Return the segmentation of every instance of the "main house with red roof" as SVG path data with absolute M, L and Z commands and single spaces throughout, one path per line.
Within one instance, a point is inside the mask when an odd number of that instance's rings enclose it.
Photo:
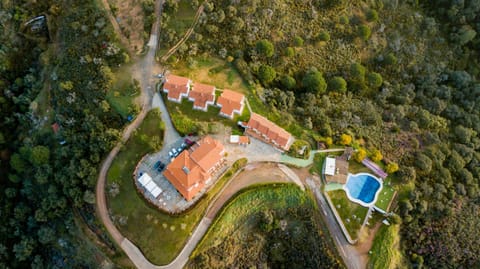
M 228 118 L 233 119 L 235 113 L 239 115 L 241 115 L 243 112 L 245 100 L 245 96 L 242 94 L 231 90 L 225 89 L 224 90 L 221 95 L 217 100 L 217 106 L 221 107 L 220 114 L 219 112 L 220 115 Z
M 168 76 L 167 74 L 163 87 L 163 91 L 167 93 L 167 96 L 168 100 L 180 103 L 183 97 L 188 97 L 190 91 L 191 85 L 191 80 L 187 78 L 170 74 Z
M 264 117 L 256 113 L 252 113 L 250 118 L 246 126 L 246 134 L 248 134 L 263 141 L 271 144 L 283 151 L 288 151 L 290 147 L 294 140 L 293 136 L 282 128 L 278 126 Z
M 185 150 L 168 165 L 163 173 L 164 175 L 169 181 L 187 201 L 191 200 L 209 183 L 212 178 L 212 174 L 224 165 L 224 146 L 218 141 L 208 136 L 207 136 L 194 144 L 191 149 Z
M 207 111 L 208 107 L 208 105 L 213 105 L 215 101 L 215 87 L 210 85 L 195 82 L 188 96 L 188 100 L 193 101 L 193 108 L 198 110 Z

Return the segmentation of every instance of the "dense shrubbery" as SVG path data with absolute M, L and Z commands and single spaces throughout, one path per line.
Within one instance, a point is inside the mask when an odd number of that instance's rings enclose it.
M 480 99 L 478 78 L 479 70 L 479 30 L 478 17 L 480 6 L 474 1 L 423 1 L 427 11 L 439 19 L 423 14 L 408 3 L 388 2 L 362 5 L 357 1 L 316 1 L 309 6 L 309 2 L 275 1 L 253 1 L 234 6 L 228 1 L 217 0 L 202 18 L 196 32 L 204 37 L 191 42 L 201 51 L 216 54 L 220 50 L 235 58 L 234 62 L 240 73 L 266 102 L 286 120 L 289 113 L 308 130 L 338 141 L 342 133 L 353 133 L 362 150 L 357 159 L 362 159 L 375 149 L 380 149 L 390 172 L 400 169 L 397 173 L 401 183 L 415 183 L 415 188 L 401 196 L 400 212 L 404 221 L 401 227 L 403 249 L 414 265 L 423 261 L 430 267 L 474 265 L 475 250 L 457 253 L 447 239 L 447 233 L 434 228 L 454 214 L 461 216 L 473 208 L 479 196 L 480 157 L 477 153 L 480 148 Z M 439 249 L 429 241 L 431 228 L 435 230 L 447 246 Z M 258 72 L 261 66 L 271 66 L 275 71 L 277 79 L 262 79 L 263 72 Z M 472 236 L 464 243 L 473 246 L 478 240 L 478 233 L 470 229 Z M 269 45 L 268 56 L 257 45 L 259 41 Z M 217 31 L 215 35 L 208 34 L 207 29 L 214 26 Z M 449 260 L 438 260 L 437 253 L 443 253 Z M 217 19 L 222 12 L 227 17 L 222 22 Z M 183 54 L 185 58 L 195 56 Z
M 14 6 L 10 1 L 2 2 L 0 10 L 3 21 L 0 25 L 3 29 L 2 45 L 7 53 L 2 54 L 0 75 L 2 112 L 0 127 L 4 143 L 0 144 L 2 153 L 1 172 L 1 194 L 0 249 L 0 267 L 4 268 L 85 267 L 96 266 L 93 257 L 86 258 L 74 238 L 77 229 L 74 221 L 72 208 L 81 209 L 82 215 L 95 227 L 92 206 L 94 199 L 93 189 L 98 175 L 97 168 L 106 151 L 110 149 L 119 136 L 118 130 L 123 124 L 118 114 L 112 111 L 105 100 L 105 96 L 110 87 L 112 76 L 111 69 L 121 64 L 128 58 L 116 45 L 105 16 L 92 1 L 68 2 L 61 4 L 56 1 L 41 0 L 34 3 L 30 1 L 17 1 Z M 15 36 L 14 30 L 29 17 L 47 13 L 51 36 L 58 39 L 56 44 L 37 43 L 21 36 Z M 49 92 L 50 100 L 46 97 L 32 102 L 42 89 Z M 30 113 L 30 103 L 47 108 Z M 50 126 L 54 121 L 60 126 L 57 134 L 52 133 Z M 20 54 L 24 60 L 19 60 Z

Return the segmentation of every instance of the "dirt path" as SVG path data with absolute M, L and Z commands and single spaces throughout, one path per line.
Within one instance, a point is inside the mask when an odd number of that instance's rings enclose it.
M 196 14 L 195 15 L 194 20 L 191 26 L 187 31 L 183 37 L 163 56 L 162 55 L 161 61 L 163 62 L 165 61 L 185 42 L 190 36 L 192 34 L 195 27 L 202 12 L 203 12 L 204 6 L 202 3 L 197 10 Z
M 132 53 L 128 40 L 123 34 L 117 21 L 113 15 L 113 13 L 108 2 L 108 0 L 101 0 L 100 2 L 103 6 L 107 13 L 108 18 L 110 22 L 113 27 L 116 34 L 123 46 L 128 50 L 131 55 Z

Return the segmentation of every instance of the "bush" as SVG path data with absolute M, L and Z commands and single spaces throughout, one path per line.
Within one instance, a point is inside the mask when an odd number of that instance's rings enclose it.
M 260 80 L 263 84 L 268 84 L 274 80 L 276 76 L 276 72 L 274 68 L 268 65 L 261 65 L 258 72 L 258 76 Z
M 264 40 L 258 41 L 256 44 L 256 48 L 257 52 L 267 57 L 272 57 L 274 54 L 274 48 L 273 44 L 269 41 L 265 39 Z
M 353 63 L 350 68 L 350 74 L 353 80 L 359 82 L 364 82 L 365 79 L 366 69 L 364 66 L 359 63 Z
M 310 70 L 304 77 L 302 81 L 303 86 L 307 91 L 318 94 L 322 94 L 326 92 L 327 85 L 323 76 L 323 74 L 315 69 L 314 70 Z
M 366 40 L 365 41 L 369 39 L 371 35 L 371 30 L 369 26 L 364 24 L 363 24 L 358 27 L 358 36 L 364 40 Z
M 324 41 L 326 42 L 330 40 L 330 36 L 328 32 L 326 31 L 321 31 L 318 36 L 318 38 L 320 41 Z
M 347 82 L 342 77 L 336 76 L 329 81 L 328 86 L 328 90 L 330 91 L 334 91 L 342 93 L 345 93 L 347 90 Z
M 338 20 L 340 24 L 347 25 L 349 24 L 349 20 L 348 16 L 344 15 L 343 15 L 341 16 L 340 16 Z
M 341 145 L 343 145 L 347 146 L 351 144 L 353 139 L 352 138 L 350 135 L 346 134 L 342 134 L 340 137 L 340 141 L 339 141 Z
M 397 64 L 398 61 L 396 57 L 393 53 L 391 53 L 387 54 L 384 58 L 384 64 L 387 65 L 393 65 Z
M 383 83 L 383 79 L 381 75 L 380 74 L 375 72 L 372 72 L 367 75 L 367 82 L 370 87 L 374 89 L 378 89 Z
M 365 149 L 362 148 L 358 149 L 358 150 L 354 152 L 353 156 L 354 160 L 355 160 L 360 163 L 366 158 L 367 153 Z
M 287 57 L 293 57 L 295 54 L 295 50 L 291 47 L 287 47 L 284 52 L 284 55 Z
M 299 47 L 303 46 L 304 42 L 303 38 L 302 38 L 299 36 L 295 36 L 294 39 L 294 45 L 298 47 Z
M 280 80 L 281 84 L 287 89 L 293 89 L 296 85 L 296 80 L 292 77 L 288 75 L 283 75 L 281 79 Z
M 369 22 L 374 22 L 378 21 L 379 16 L 377 11 L 373 9 L 369 10 L 366 14 L 366 17 Z

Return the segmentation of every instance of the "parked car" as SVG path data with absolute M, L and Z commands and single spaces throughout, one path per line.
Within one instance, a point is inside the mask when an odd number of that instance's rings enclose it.
M 169 157 L 173 157 L 174 154 L 170 151 L 168 152 L 169 156 Z
M 157 161 L 154 165 L 153 167 L 154 169 L 158 169 L 161 164 L 162 164 L 161 161 Z
M 165 164 L 161 163 L 160 163 L 159 167 L 157 169 L 158 172 L 162 172 L 165 168 Z

